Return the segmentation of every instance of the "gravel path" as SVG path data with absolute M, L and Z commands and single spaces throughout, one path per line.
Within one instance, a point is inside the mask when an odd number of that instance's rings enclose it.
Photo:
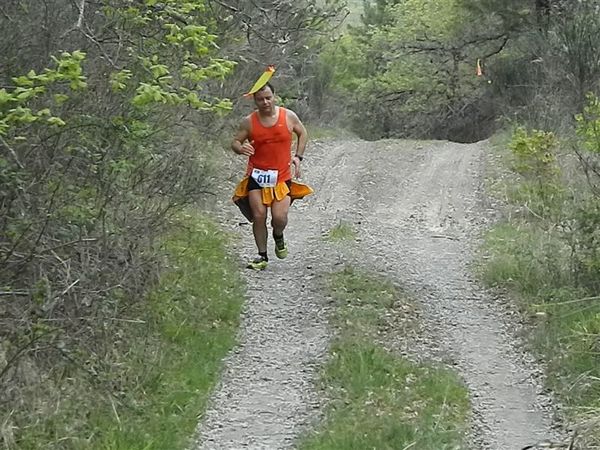
M 293 448 L 295 440 L 319 420 L 322 402 L 315 387 L 319 367 L 323 364 L 330 335 L 326 325 L 326 296 L 311 279 L 350 258 L 373 270 L 378 271 L 413 292 L 421 305 L 425 333 L 409 345 L 414 358 L 440 360 L 455 367 L 470 390 L 474 410 L 470 449 L 518 449 L 537 440 L 552 437 L 549 400 L 541 395 L 539 367 L 520 348 L 518 336 L 519 325 L 500 301 L 480 286 L 473 278 L 470 266 L 482 232 L 495 214 L 485 201 L 482 191 L 486 143 L 464 145 L 445 142 L 397 141 L 366 142 L 360 140 L 312 144 L 304 164 L 307 181 L 318 191 L 315 196 L 294 205 L 286 235 L 290 248 L 290 258 L 274 262 L 262 273 L 245 272 L 249 290 L 237 349 L 225 360 L 225 374 L 199 427 L 198 449 L 228 449 L 249 448 L 274 449 Z M 350 223 L 360 235 L 350 256 L 340 252 L 327 252 L 321 236 L 341 221 Z M 237 225 L 241 216 L 223 218 L 224 223 L 244 236 L 237 249 L 245 258 L 254 254 L 250 227 Z M 406 353 L 406 342 L 398 342 L 398 350 Z

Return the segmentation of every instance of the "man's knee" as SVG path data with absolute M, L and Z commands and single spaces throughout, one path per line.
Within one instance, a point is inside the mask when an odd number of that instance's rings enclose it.
M 253 211 L 253 218 L 254 222 L 265 223 L 266 223 L 267 215 L 267 210 L 265 209 L 258 209 L 260 210 Z
M 272 220 L 271 222 L 273 227 L 278 228 L 285 227 L 287 224 L 288 219 L 287 217 L 287 213 L 281 213 L 275 214 L 272 216 Z

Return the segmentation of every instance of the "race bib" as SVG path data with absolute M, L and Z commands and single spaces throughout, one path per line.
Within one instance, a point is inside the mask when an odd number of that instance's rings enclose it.
M 276 170 L 262 170 L 254 168 L 252 171 L 251 176 L 261 188 L 269 187 L 273 187 L 277 185 L 278 171 Z

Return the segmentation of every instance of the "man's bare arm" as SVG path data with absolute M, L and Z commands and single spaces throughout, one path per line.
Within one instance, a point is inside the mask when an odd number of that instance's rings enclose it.
M 292 125 L 292 130 L 297 136 L 297 141 L 295 155 L 302 158 L 305 150 L 308 139 L 308 135 L 307 131 L 305 127 L 298 117 L 293 111 L 289 111 L 290 116 L 289 117 L 293 126 Z
M 239 128 L 235 134 L 231 144 L 231 149 L 237 154 L 241 155 L 250 156 L 254 154 L 254 149 L 251 144 L 247 142 L 250 135 L 250 122 L 247 116 L 240 124 Z
M 301 175 L 300 165 L 306 146 L 308 138 L 308 134 L 306 129 L 300 120 L 294 112 L 288 110 L 288 119 L 292 126 L 292 130 L 297 136 L 296 150 L 292 159 L 292 164 L 294 168 L 294 174 L 295 178 L 299 178 Z

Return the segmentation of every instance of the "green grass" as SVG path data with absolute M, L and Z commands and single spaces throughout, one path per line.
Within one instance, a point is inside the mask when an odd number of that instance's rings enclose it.
M 406 448 L 440 450 L 461 447 L 469 411 L 469 403 L 466 389 L 453 373 L 443 368 L 416 364 L 398 356 L 384 348 L 380 341 L 385 339 L 385 330 L 392 326 L 406 331 L 417 326 L 414 308 L 406 295 L 386 279 L 347 268 L 330 276 L 328 286 L 336 303 L 336 311 L 331 320 L 338 332 L 331 349 L 331 358 L 323 372 L 322 381 L 330 403 L 324 423 L 301 443 L 300 448 L 304 450 L 344 449 L 402 449 Z
M 501 197 L 506 203 L 506 220 L 492 228 L 486 235 L 482 250 L 481 277 L 488 285 L 504 289 L 515 300 L 531 323 L 530 342 L 531 348 L 546 364 L 548 385 L 559 397 L 569 420 L 576 424 L 591 416 L 600 417 L 600 303 L 597 271 L 600 264 L 599 254 L 594 244 L 598 226 L 598 201 L 573 186 L 581 186 L 581 180 L 574 180 L 565 186 L 564 192 L 577 192 L 577 195 L 562 195 L 550 198 L 526 196 L 532 189 L 525 183 L 497 170 L 488 186 L 493 195 L 504 193 Z M 600 445 L 600 428 L 596 425 L 581 438 L 586 440 L 583 448 L 595 448 Z M 500 148 L 508 142 L 504 139 L 496 143 L 496 159 L 506 164 L 510 159 L 506 148 Z M 532 205 L 523 213 L 524 204 Z M 532 208 L 537 214 L 530 213 Z
M 336 225 L 326 234 L 326 238 L 333 242 L 347 241 L 356 239 L 357 234 L 351 225 L 343 221 L 341 221 Z
M 112 416 L 101 415 L 97 418 L 105 431 L 98 443 L 98 448 L 124 449 L 168 449 L 185 448 L 197 425 L 199 413 L 203 411 L 210 393 L 220 373 L 222 359 L 233 345 L 243 298 L 241 283 L 234 264 L 226 255 L 222 235 L 208 222 L 190 220 L 186 229 L 169 238 L 166 244 L 171 268 L 162 278 L 160 284 L 149 296 L 152 313 L 152 325 L 156 348 L 149 359 L 143 358 L 137 360 L 139 370 L 146 372 L 141 382 L 131 394 L 127 416 L 116 423 Z M 145 349 L 140 349 L 143 355 L 149 355 Z
M 134 313 L 136 319 L 107 329 L 114 342 L 114 354 L 105 362 L 104 371 L 89 380 L 80 372 L 61 382 L 62 393 L 56 393 L 56 411 L 21 434 L 16 448 L 28 449 L 47 448 L 76 449 L 171 450 L 188 448 L 211 391 L 220 374 L 222 359 L 234 344 L 243 298 L 243 285 L 235 264 L 227 255 L 224 236 L 210 221 L 194 217 L 187 217 L 173 224 L 175 230 L 164 242 L 165 258 L 160 281 Z
M 546 381 L 549 388 L 560 398 L 564 413 L 575 429 L 591 417 L 600 418 L 600 298 L 577 284 L 573 274 L 570 270 L 569 252 L 564 243 L 550 233 L 534 226 L 521 223 L 517 226 L 513 224 L 503 224 L 490 231 L 486 240 L 486 252 L 489 258 L 483 267 L 482 276 L 488 284 L 506 289 L 519 305 L 531 324 L 530 341 L 531 349 L 540 356 L 546 367 Z M 600 429 L 597 423 L 580 432 L 581 448 L 600 448 Z
M 488 285 L 507 287 L 524 295 L 534 296 L 538 294 L 543 287 L 550 289 L 558 288 L 570 282 L 571 277 L 565 267 L 565 261 L 568 257 L 569 249 L 559 239 L 553 231 L 543 230 L 529 224 L 521 219 L 498 224 L 487 233 L 483 250 L 489 257 L 482 267 L 481 273 L 484 280 Z
M 549 370 L 549 380 L 551 387 L 559 393 L 568 405 L 600 408 L 600 300 L 578 285 L 570 269 L 570 250 L 558 236 L 534 225 L 513 222 L 496 226 L 486 235 L 484 251 L 489 256 L 481 271 L 483 280 L 489 285 L 508 289 L 517 300 L 525 314 L 533 319 L 532 344 L 543 355 Z

